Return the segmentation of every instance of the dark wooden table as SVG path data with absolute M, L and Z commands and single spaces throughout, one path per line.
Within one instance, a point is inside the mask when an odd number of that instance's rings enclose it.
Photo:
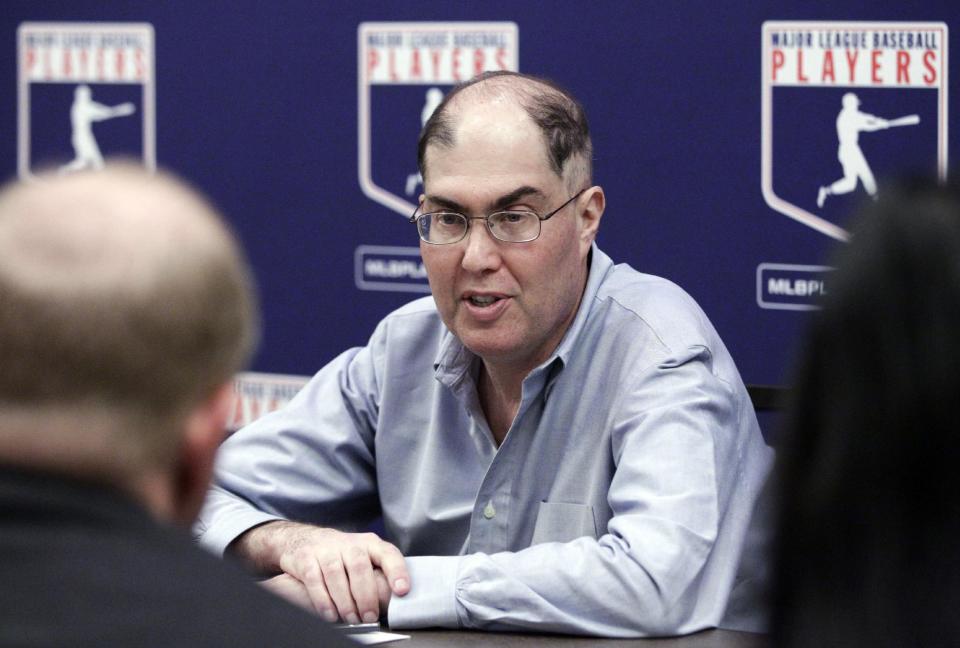
M 612 639 L 547 635 L 434 630 L 402 631 L 393 631 L 409 635 L 411 639 L 388 644 L 384 646 L 399 648 L 434 648 L 444 646 L 464 646 L 480 648 L 597 648 L 659 647 L 664 648 L 768 648 L 769 644 L 765 635 L 721 630 L 711 630 L 681 637 L 658 639 Z

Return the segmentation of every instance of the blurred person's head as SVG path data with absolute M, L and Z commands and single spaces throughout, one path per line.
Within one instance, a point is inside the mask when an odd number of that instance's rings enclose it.
M 955 645 L 960 643 L 960 618 L 954 613 L 960 603 L 960 471 L 960 440 L 957 436 L 960 393 L 960 187 L 919 180 L 900 184 L 860 213 L 848 245 L 840 250 L 823 309 L 813 319 L 796 382 L 794 401 L 780 458 L 780 519 L 774 623 L 777 646 Z
M 37 183 L 8 185 L 0 193 L 0 464 L 30 468 L 113 484 L 138 497 L 159 517 L 180 522 L 192 520 L 204 496 L 214 453 L 220 441 L 230 401 L 229 380 L 247 359 L 257 337 L 256 306 L 249 270 L 236 240 L 212 207 L 196 192 L 168 174 L 151 175 L 135 167 L 119 165 L 102 172 L 43 178 Z

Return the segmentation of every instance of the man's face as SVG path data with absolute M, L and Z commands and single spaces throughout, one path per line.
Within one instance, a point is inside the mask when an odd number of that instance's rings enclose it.
M 447 327 L 472 351 L 488 362 L 528 370 L 545 360 L 556 347 L 575 315 L 586 279 L 586 257 L 593 237 L 583 232 L 580 213 L 583 196 L 542 224 L 540 238 L 523 244 L 495 240 L 482 220 L 472 220 L 466 238 L 456 244 L 436 245 L 421 242 L 421 252 L 438 310 Z M 547 160 L 544 140 L 537 126 L 512 102 L 498 101 L 468 107 L 455 114 L 455 146 L 430 146 L 427 150 L 423 211 L 456 211 L 469 216 L 482 216 L 501 209 L 529 209 L 543 215 L 563 204 L 581 186 L 571 190 L 551 168 Z

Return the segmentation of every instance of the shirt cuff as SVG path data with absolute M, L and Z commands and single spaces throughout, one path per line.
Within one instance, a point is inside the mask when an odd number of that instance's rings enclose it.
M 460 556 L 423 556 L 406 558 L 406 564 L 410 577 L 411 589 L 404 597 L 393 596 L 388 607 L 388 621 L 390 628 L 403 629 L 430 627 L 459 628 L 460 622 L 457 608 L 456 593 L 457 575 L 459 571 Z

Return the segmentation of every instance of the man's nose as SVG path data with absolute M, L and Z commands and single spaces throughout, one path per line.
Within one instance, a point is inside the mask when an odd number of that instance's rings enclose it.
M 467 272 L 482 272 L 498 269 L 500 262 L 500 244 L 491 234 L 484 220 L 472 220 L 465 241 L 465 247 L 461 265 Z

